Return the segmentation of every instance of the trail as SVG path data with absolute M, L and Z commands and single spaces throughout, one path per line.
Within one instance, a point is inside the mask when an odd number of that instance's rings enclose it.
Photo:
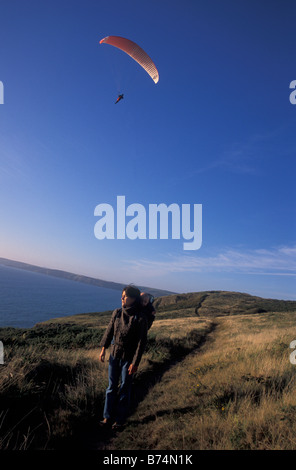
M 216 319 L 211 322 L 209 329 L 198 339 L 195 347 L 188 352 L 180 355 L 161 364 L 157 364 L 149 370 L 141 373 L 139 378 L 136 378 L 133 387 L 131 410 L 126 427 L 127 429 L 129 425 L 129 420 L 133 420 L 133 427 L 137 424 L 136 416 L 135 414 L 139 405 L 145 398 L 147 394 L 152 392 L 155 385 L 161 381 L 165 375 L 166 380 L 170 380 L 170 376 L 175 376 L 176 370 L 184 360 L 193 355 L 199 354 L 202 349 L 215 340 L 215 331 L 218 325 Z M 116 441 L 118 432 L 109 429 L 101 428 L 98 423 L 93 423 L 81 437 L 79 441 L 79 448 L 91 450 L 111 450 L 116 448 Z M 141 424 L 155 419 L 155 415 L 151 416 L 147 414 Z M 189 411 L 185 405 L 183 410 L 177 410 L 185 412 Z

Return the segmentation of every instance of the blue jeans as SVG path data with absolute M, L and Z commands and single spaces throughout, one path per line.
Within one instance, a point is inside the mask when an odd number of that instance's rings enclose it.
M 129 375 L 128 370 L 130 362 L 117 359 L 110 355 L 109 360 L 109 384 L 106 392 L 106 396 L 103 417 L 107 419 L 114 419 L 119 424 L 123 424 L 125 421 L 128 413 L 130 402 L 132 379 L 132 375 Z M 118 396 L 118 389 L 119 379 L 121 379 L 121 383 Z

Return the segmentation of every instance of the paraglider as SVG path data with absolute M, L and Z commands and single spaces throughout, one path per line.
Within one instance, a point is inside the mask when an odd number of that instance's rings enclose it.
M 118 103 L 122 98 L 123 100 L 124 95 L 125 94 L 119 94 L 117 99 L 115 103 L 115 104 Z
M 100 44 L 108 44 L 116 47 L 126 53 L 131 57 L 147 72 L 154 82 L 156 84 L 159 80 L 159 74 L 157 69 L 153 61 L 143 49 L 138 45 L 132 41 L 128 39 L 122 37 L 116 36 L 108 36 L 100 40 Z

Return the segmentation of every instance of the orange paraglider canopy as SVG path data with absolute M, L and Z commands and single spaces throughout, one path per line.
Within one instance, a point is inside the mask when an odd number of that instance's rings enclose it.
M 139 46 L 134 42 L 128 39 L 117 36 L 107 36 L 100 41 L 100 44 L 104 44 L 103 43 L 111 45 L 120 49 L 126 53 L 131 57 L 148 73 L 156 84 L 159 80 L 159 74 L 155 65 L 151 59 L 145 51 Z

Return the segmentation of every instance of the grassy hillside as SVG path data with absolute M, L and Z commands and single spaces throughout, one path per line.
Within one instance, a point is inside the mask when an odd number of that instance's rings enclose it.
M 296 310 L 296 301 L 290 301 L 271 299 L 265 299 L 247 294 L 234 292 L 222 291 L 207 291 L 195 293 L 178 294 L 160 297 L 156 299 L 154 304 L 158 311 L 169 311 L 174 310 L 176 306 L 180 310 L 188 308 L 194 309 L 194 313 L 203 316 L 213 316 L 246 314 L 259 313 L 274 311 L 282 312 L 287 311 Z
M 111 314 L 106 312 L 72 316 L 43 323 L 31 329 L 0 328 L 0 339 L 4 344 L 5 364 L 0 366 L 0 449 L 7 449 L 219 449 L 295 449 L 296 386 L 295 365 L 290 363 L 290 342 L 296 339 L 296 303 L 263 299 L 242 294 L 227 292 L 205 292 L 170 296 L 156 300 L 157 318 L 149 332 L 148 344 L 138 372 L 134 380 L 133 405 L 127 426 L 121 434 L 103 434 L 97 423 L 101 419 L 107 380 L 107 363 L 103 364 L 98 361 L 98 345 Z

